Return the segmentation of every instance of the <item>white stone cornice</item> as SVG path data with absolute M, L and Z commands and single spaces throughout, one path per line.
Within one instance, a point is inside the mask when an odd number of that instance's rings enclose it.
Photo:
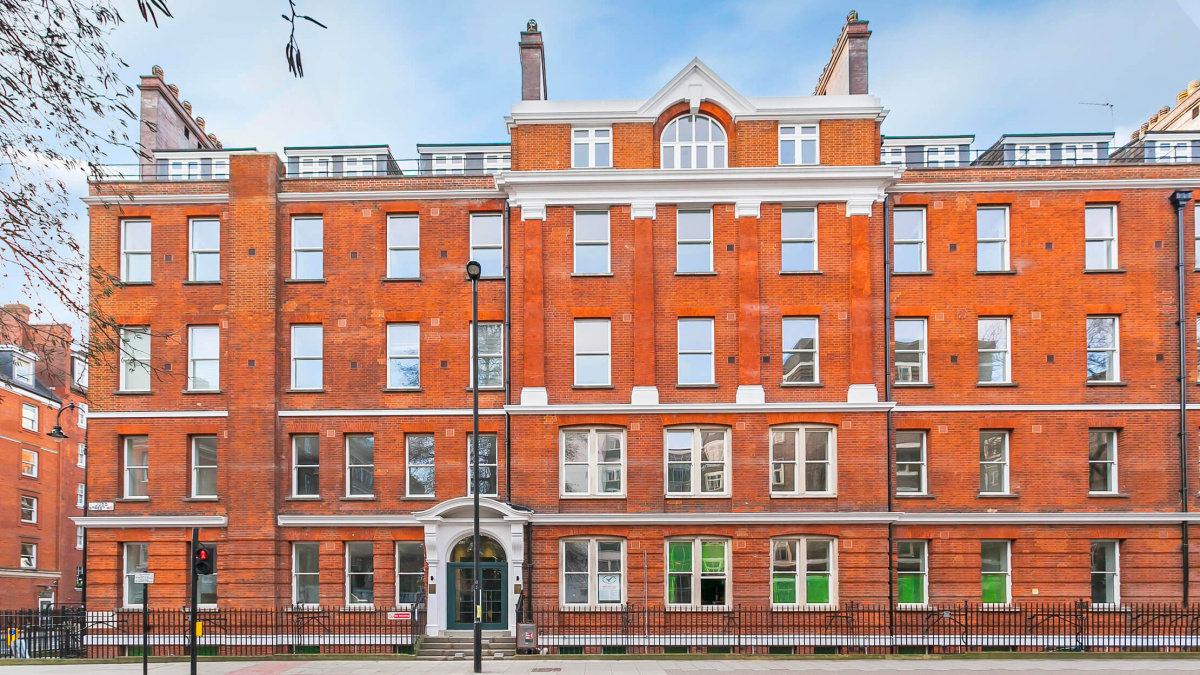
M 405 514 L 357 515 L 349 514 L 340 515 L 277 515 L 277 526 L 282 527 L 374 527 L 417 526 L 421 524 L 412 514 Z
M 540 415 L 583 415 L 592 414 L 601 415 L 659 414 L 784 413 L 834 413 L 857 412 L 884 412 L 896 404 L 889 402 L 798 402 L 776 403 L 675 403 L 643 404 L 560 404 L 540 406 L 510 405 L 504 408 L 509 414 Z
M 853 203 L 859 209 L 882 199 L 903 173 L 903 168 L 895 166 L 778 166 L 769 167 L 689 170 L 679 169 L 581 169 L 557 171 L 525 171 L 505 172 L 497 176 L 497 185 L 508 194 L 512 206 L 605 206 L 615 203 L 627 203 L 642 208 L 648 204 L 778 203 L 801 205 L 835 202 Z
M 6 568 L 0 568 L 0 578 L 22 578 L 45 579 L 57 579 L 61 577 L 60 571 L 46 570 L 37 570 Z
M 1105 511 L 1083 512 L 1034 512 L 980 513 L 940 512 L 828 511 L 754 512 L 655 512 L 533 513 L 530 519 L 534 525 L 588 526 L 605 525 L 638 525 L 643 526 L 666 525 L 748 525 L 759 524 L 782 525 L 849 524 L 944 525 L 1091 525 L 1100 526 L 1114 524 L 1134 525 L 1175 524 L 1182 522 L 1200 522 L 1200 512 L 1123 512 Z
M 481 188 L 477 189 L 463 188 L 465 189 L 391 190 L 342 191 L 333 189 L 326 191 L 300 192 L 282 192 L 278 194 L 278 200 L 283 203 L 306 202 L 355 201 L 401 201 L 414 200 L 504 198 L 505 194 L 501 191 L 493 188 Z
M 1048 168 L 1047 179 L 1042 180 L 986 181 L 954 181 L 954 170 L 946 171 L 947 182 L 921 182 L 899 183 L 888 188 L 888 193 L 914 193 L 1012 191 L 1118 189 L 1177 189 L 1200 188 L 1200 177 L 1144 179 L 1140 178 L 1118 179 L 1055 179 Z
M 278 417 L 380 417 L 403 416 L 472 416 L 472 409 L 410 409 L 348 409 L 282 410 L 278 411 Z M 480 409 L 480 416 L 493 416 L 506 414 L 503 409 Z
M 735 203 L 735 217 L 739 218 L 744 217 L 760 218 L 761 201 L 757 201 L 743 200 Z
M 149 205 L 165 204 L 170 205 L 181 204 L 221 204 L 228 203 L 230 196 L 226 193 L 198 194 L 190 194 L 181 192 L 172 194 L 137 194 L 127 193 L 121 194 L 115 193 L 82 197 L 81 201 L 88 205 L 118 205 L 122 204 Z
M 75 524 L 87 528 L 148 528 L 163 527 L 180 528 L 203 527 L 225 527 L 228 519 L 224 516 L 197 516 L 181 515 L 179 516 L 83 516 L 70 518 Z

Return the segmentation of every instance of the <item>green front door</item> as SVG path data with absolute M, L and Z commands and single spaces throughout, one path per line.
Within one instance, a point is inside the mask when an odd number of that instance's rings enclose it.
M 447 614 L 447 628 L 453 630 L 466 630 L 473 628 L 474 608 L 472 597 L 473 563 L 448 563 L 447 568 L 449 588 Z M 504 630 L 508 628 L 507 622 L 506 563 L 480 563 L 482 583 L 482 629 L 487 630 Z

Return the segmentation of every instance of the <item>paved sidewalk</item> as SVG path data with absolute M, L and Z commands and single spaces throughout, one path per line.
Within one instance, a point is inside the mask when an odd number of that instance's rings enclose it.
M 549 675 L 689 675 L 693 673 L 719 673 L 746 675 L 767 672 L 799 672 L 815 674 L 918 673 L 963 674 L 986 673 L 1086 673 L 1090 675 L 1145 673 L 1200 673 L 1200 659 L 1116 659 L 1096 658 L 1033 659 L 952 659 L 942 660 L 908 659 L 840 660 L 693 660 L 689 661 L 588 659 L 572 660 L 551 660 L 529 659 L 484 662 L 484 673 L 511 675 L 542 673 Z M 333 661 L 201 662 L 198 675 L 456 675 L 472 673 L 471 661 L 432 662 L 431 661 Z M 104 673 L 136 674 L 141 671 L 141 663 L 64 665 L 44 662 L 40 665 L 0 666 L 0 675 L 98 675 Z M 150 672 L 156 675 L 188 675 L 189 663 L 150 663 Z

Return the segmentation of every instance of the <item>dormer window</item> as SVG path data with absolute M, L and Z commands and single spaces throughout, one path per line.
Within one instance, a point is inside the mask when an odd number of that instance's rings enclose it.
M 779 161 L 780 165 L 818 164 L 818 125 L 779 125 Z
M 661 167 L 665 169 L 718 168 L 726 168 L 727 144 L 725 131 L 718 122 L 704 115 L 687 115 L 675 119 L 666 126 L 661 137 Z
M 926 149 L 926 166 L 934 168 L 943 168 L 954 167 L 958 165 L 958 148 L 955 146 L 928 146 Z
M 465 155 L 461 154 L 435 154 L 432 158 L 432 170 L 435 175 L 460 174 L 465 174 Z
M 332 175 L 332 157 L 301 157 L 299 163 L 299 175 L 302 177 L 327 177 Z
M 1062 145 L 1062 163 L 1066 165 L 1089 164 L 1096 164 L 1098 156 L 1096 144 L 1092 143 L 1068 143 Z
M 1018 165 L 1050 165 L 1050 150 L 1048 144 L 1037 144 L 1035 145 L 1017 145 L 1015 149 L 1015 163 Z
M 360 176 L 371 176 L 375 175 L 375 157 L 371 156 L 352 156 L 343 158 L 343 176 L 351 177 Z
M 20 356 L 14 356 L 13 365 L 14 363 L 14 377 L 17 382 L 27 385 L 32 386 L 34 378 L 34 361 Z
M 881 164 L 886 165 L 905 165 L 905 147 L 884 147 L 881 151 Z

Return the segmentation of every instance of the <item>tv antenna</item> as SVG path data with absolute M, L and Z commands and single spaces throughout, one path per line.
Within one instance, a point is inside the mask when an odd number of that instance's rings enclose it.
M 1110 114 L 1110 127 L 1115 133 L 1114 110 L 1115 106 L 1113 104 L 1105 102 L 1079 102 L 1080 105 L 1086 105 L 1106 107 Z

